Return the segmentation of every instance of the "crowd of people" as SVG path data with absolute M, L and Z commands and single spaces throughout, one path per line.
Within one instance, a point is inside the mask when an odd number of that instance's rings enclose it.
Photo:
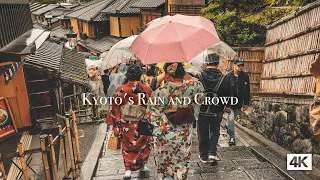
M 202 163 L 214 162 L 220 160 L 217 154 L 217 146 L 220 133 L 220 127 L 224 112 L 228 113 L 228 118 L 226 126 L 230 137 L 229 146 L 236 145 L 234 124 L 233 122 L 238 116 L 240 111 L 246 111 L 248 107 L 250 99 L 250 84 L 248 74 L 244 72 L 244 60 L 239 58 L 234 60 L 234 69 L 226 74 L 222 73 L 219 69 L 220 57 L 218 54 L 210 54 L 205 57 L 205 64 L 200 73 L 195 74 L 187 73 L 182 63 L 165 63 L 162 71 L 155 65 L 149 65 L 145 66 L 134 64 L 129 65 L 123 64 L 118 65 L 110 70 L 106 70 L 101 79 L 99 73 L 94 72 L 94 69 L 89 69 L 89 75 L 92 81 L 93 93 L 98 96 L 104 95 L 108 96 L 119 97 L 122 99 L 121 104 L 113 104 L 108 106 L 107 123 L 113 127 L 114 135 L 120 139 L 125 169 L 124 179 L 130 179 L 132 171 L 137 171 L 144 172 L 148 171 L 146 164 L 150 153 L 153 148 L 156 153 L 157 174 L 157 178 L 161 180 L 177 179 L 182 180 L 187 178 L 189 168 L 188 166 L 191 155 L 190 151 L 192 143 L 193 129 L 197 128 L 199 147 L 199 158 Z M 201 96 L 195 96 L 199 93 L 203 94 L 202 100 L 207 97 L 238 97 L 238 104 L 233 106 L 228 104 L 208 105 L 201 105 L 195 102 L 195 98 L 201 98 Z M 138 93 L 144 94 L 143 98 L 162 97 L 165 103 L 154 105 L 142 105 L 138 103 Z M 169 99 L 178 97 L 189 97 L 193 100 L 188 104 L 172 104 L 168 103 Z M 130 98 L 133 99 L 133 104 L 128 102 Z M 101 82 L 94 82 L 99 79 Z

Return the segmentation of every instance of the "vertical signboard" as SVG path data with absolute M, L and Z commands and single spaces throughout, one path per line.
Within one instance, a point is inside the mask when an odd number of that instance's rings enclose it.
M 17 130 L 15 126 L 15 124 L 7 99 L 3 97 L 0 97 L 0 139 L 1 139 L 9 135 L 17 132 Z

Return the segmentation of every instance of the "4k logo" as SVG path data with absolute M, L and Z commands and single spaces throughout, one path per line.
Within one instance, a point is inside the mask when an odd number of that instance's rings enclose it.
M 312 170 L 312 154 L 287 154 L 287 170 Z

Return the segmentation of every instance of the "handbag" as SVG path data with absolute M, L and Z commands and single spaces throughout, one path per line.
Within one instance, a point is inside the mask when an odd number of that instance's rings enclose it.
M 167 117 L 168 120 L 174 125 L 188 124 L 192 124 L 195 121 L 194 112 L 193 108 L 178 108 L 176 112 L 173 112 L 165 113 Z
M 153 133 L 154 126 L 150 123 L 149 122 L 147 119 L 143 118 L 141 118 L 138 124 L 138 126 L 137 131 L 139 135 L 150 136 L 154 136 L 152 135 Z
M 120 142 L 119 138 L 115 136 L 113 132 L 112 133 L 112 134 L 109 139 L 107 149 L 114 150 L 120 149 Z
M 146 108 L 145 106 L 133 104 L 131 106 L 129 103 L 125 103 L 127 104 L 121 106 L 121 119 L 129 121 L 140 121 L 140 119 L 142 119 L 146 112 Z
M 309 111 L 310 117 L 310 125 L 313 131 L 315 137 L 316 136 L 319 140 L 320 138 L 320 104 L 318 103 L 317 102 L 317 98 L 319 98 L 319 93 L 316 97 L 314 102 L 310 109 L 310 113 Z

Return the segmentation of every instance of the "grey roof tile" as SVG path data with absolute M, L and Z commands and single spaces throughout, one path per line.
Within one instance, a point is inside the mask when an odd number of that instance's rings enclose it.
M 46 68 L 48 68 L 57 71 L 58 73 L 60 69 L 60 65 L 62 54 L 62 50 L 63 46 L 49 41 L 45 41 L 37 51 L 36 53 L 32 55 L 28 55 L 26 58 L 27 62 L 28 63 Z
M 86 12 L 85 12 L 76 18 L 86 21 L 91 21 L 100 14 L 101 11 L 112 3 L 115 0 L 105 0 L 103 1 L 102 1 L 98 3 L 97 2 L 95 7 L 91 9 Z
M 142 8 L 155 8 L 159 7 L 159 6 L 164 4 L 167 1 L 165 0 L 141 0 L 131 5 L 131 7 Z
M 134 8 L 130 6 L 140 0 L 115 0 L 113 4 L 109 6 L 102 11 L 103 13 L 112 14 L 122 13 L 131 14 L 137 14 L 141 11 L 140 10 L 139 8 Z
M 39 29 L 33 28 L 17 38 L 2 48 L 1 47 L 0 52 L 8 53 L 13 54 L 27 54 L 34 53 L 37 49 L 41 47 L 41 45 L 47 38 L 50 34 L 50 32 Z
M 55 4 L 51 4 L 49 5 L 37 10 L 38 11 L 34 11 L 33 14 L 38 15 L 40 15 L 46 13 L 51 10 L 56 8 L 60 6 Z
M 91 21 L 92 20 L 97 16 L 98 16 L 101 11 L 102 10 L 108 6 L 108 5 L 114 1 L 115 0 L 99 0 L 91 3 L 80 9 L 73 11 L 65 16 L 75 18 L 87 21 Z
M 108 51 L 111 47 L 122 39 L 123 38 L 118 38 L 110 36 L 108 36 L 99 40 L 95 40 L 91 39 L 82 40 L 78 43 L 81 45 L 89 49 L 90 50 L 96 51 L 101 54 L 102 53 Z
M 61 25 L 59 26 L 58 26 L 53 29 L 52 30 L 50 35 L 51 37 L 62 38 L 66 39 L 66 38 L 65 34 L 70 30 L 66 29 L 63 29 Z
M 64 48 L 63 51 L 63 56 L 61 64 L 60 72 L 61 72 L 60 76 L 63 80 L 81 84 L 87 84 L 87 74 L 84 55 L 75 51 L 73 51 L 69 49 Z
M 70 81 L 76 83 L 87 84 L 87 74 L 85 64 L 85 58 L 83 54 L 64 48 L 63 45 L 57 44 L 49 41 L 45 41 L 35 54 L 26 56 L 27 64 L 33 65 L 41 67 L 52 70 L 62 79 L 66 81 Z
M 38 10 L 47 6 L 49 5 L 47 4 L 35 4 L 35 5 L 31 7 L 31 6 L 30 4 L 30 9 L 31 13 L 32 13 Z

